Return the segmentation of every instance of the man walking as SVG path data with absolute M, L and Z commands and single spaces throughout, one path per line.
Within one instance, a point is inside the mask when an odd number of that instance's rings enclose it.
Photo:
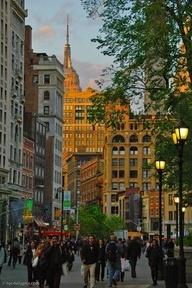
M 94 238 L 93 236 L 89 236 L 88 238 L 88 242 L 85 242 L 82 247 L 80 254 L 82 263 L 83 263 L 84 273 L 84 288 L 87 288 L 88 286 L 88 282 L 90 276 L 90 288 L 94 288 L 95 286 L 95 272 L 96 264 L 98 260 L 99 253 L 99 249 L 98 245 L 94 242 Z
M 140 258 L 141 254 L 141 246 L 138 240 L 136 239 L 138 238 L 135 238 L 128 243 L 127 252 L 127 258 L 129 261 L 131 268 L 131 276 L 132 278 L 136 278 L 136 267 L 137 259 Z
M 121 254 L 120 247 L 117 245 L 116 240 L 116 236 L 112 234 L 111 236 L 110 234 L 110 240 L 108 244 L 106 246 L 106 253 L 107 265 L 109 280 L 109 287 L 112 287 L 112 284 L 117 285 L 117 281 L 119 278 L 121 270 Z

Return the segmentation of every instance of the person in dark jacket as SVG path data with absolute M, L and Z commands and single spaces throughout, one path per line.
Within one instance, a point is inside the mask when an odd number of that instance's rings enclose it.
M 154 239 L 151 244 L 147 249 L 146 253 L 146 257 L 148 258 L 149 265 L 151 270 L 151 274 L 153 283 L 153 286 L 156 286 L 157 284 L 158 269 L 160 261 L 161 261 L 161 252 L 160 248 L 158 244 L 158 241 Z
M 50 288 L 59 288 L 60 284 L 60 281 L 62 273 L 62 268 L 63 258 L 62 249 L 58 242 L 57 237 L 53 236 L 55 237 L 52 238 L 51 245 L 46 252 L 46 256 L 48 260 L 47 276 L 47 280 L 49 287 Z
M 98 260 L 99 252 L 98 244 L 95 243 L 93 235 L 88 237 L 88 242 L 85 242 L 83 246 L 82 247 L 80 255 L 81 256 L 81 260 L 83 264 L 84 270 L 84 288 L 87 288 L 88 286 L 88 280 L 90 276 L 90 288 L 94 288 L 95 284 L 95 274 L 96 264 Z
M 30 242 L 25 253 L 24 260 L 23 259 L 23 264 L 27 266 L 28 277 L 28 281 L 29 285 L 31 285 L 33 281 L 34 282 L 35 282 L 34 271 L 32 265 L 32 261 L 35 255 L 35 250 L 36 246 L 34 241 Z
M 127 252 L 127 258 L 129 261 L 131 268 L 131 276 L 132 278 L 136 278 L 136 267 L 137 259 L 140 258 L 141 254 L 141 246 L 138 240 L 136 239 L 138 238 L 135 238 L 128 243 Z
M 96 276 L 96 280 L 99 281 L 100 281 L 101 278 L 101 281 L 104 281 L 105 268 L 106 264 L 105 249 L 104 241 L 101 238 L 99 241 L 99 253 L 98 260 L 96 266 L 96 273 L 95 271 Z

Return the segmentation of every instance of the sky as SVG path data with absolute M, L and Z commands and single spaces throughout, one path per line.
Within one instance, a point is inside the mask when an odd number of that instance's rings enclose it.
M 91 19 L 87 18 L 86 12 L 83 8 L 79 0 L 25 0 L 25 6 L 28 11 L 28 16 L 26 19 L 26 24 L 31 26 L 33 30 L 33 44 L 32 44 L 34 52 L 44 52 L 50 55 L 56 55 L 63 64 L 64 45 L 66 41 L 66 33 L 67 15 L 69 15 L 69 25 L 70 35 L 69 40 L 71 47 L 71 53 L 73 66 L 79 75 L 80 79 L 81 87 L 85 88 L 89 86 L 96 88 L 95 80 L 100 78 L 102 71 L 102 69 L 110 65 L 112 61 L 110 57 L 104 55 L 96 48 L 98 44 L 90 42 L 92 41 L 90 40 L 98 35 L 98 30 L 101 24 L 99 19 Z

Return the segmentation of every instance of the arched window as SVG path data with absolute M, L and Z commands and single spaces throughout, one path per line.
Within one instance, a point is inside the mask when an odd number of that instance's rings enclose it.
M 47 90 L 45 91 L 44 92 L 44 100 L 49 100 L 50 96 L 50 92 Z
M 117 135 L 113 137 L 112 142 L 115 143 L 124 143 L 125 141 L 124 137 L 120 135 Z
M 138 153 L 138 148 L 134 146 L 130 147 L 130 154 L 133 155 L 137 155 Z
M 152 136 L 147 135 L 143 136 L 143 142 L 151 142 L 151 137 Z
M 117 147 L 113 147 L 112 150 L 112 154 L 114 155 L 118 155 L 118 148 Z
M 131 135 L 130 138 L 130 142 L 138 142 L 138 137 L 135 135 Z
M 119 153 L 120 155 L 124 155 L 125 153 L 125 148 L 124 147 L 120 147 L 119 149 Z

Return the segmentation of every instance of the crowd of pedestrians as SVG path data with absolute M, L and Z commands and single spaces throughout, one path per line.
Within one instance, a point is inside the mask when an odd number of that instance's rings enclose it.
M 137 278 L 136 268 L 142 252 L 147 257 L 153 283 L 156 287 L 159 267 L 165 252 L 169 258 L 174 256 L 174 242 L 170 239 L 163 241 L 163 250 L 160 249 L 157 239 L 145 242 L 138 238 L 128 239 L 118 239 L 112 234 L 108 240 L 102 239 L 97 239 L 91 235 L 77 241 L 70 239 L 61 242 L 56 236 L 51 239 L 43 239 L 37 242 L 33 240 L 26 244 L 24 253 L 20 251 L 24 250 L 16 237 L 11 243 L 8 243 L 7 252 L 3 243 L 0 243 L 0 275 L 4 262 L 15 269 L 17 263 L 26 265 L 29 286 L 38 286 L 41 288 L 47 287 L 52 288 L 59 288 L 62 274 L 66 275 L 67 271 L 71 271 L 76 254 L 80 255 L 81 263 L 81 273 L 83 277 L 84 288 L 95 288 L 96 282 L 108 280 L 108 287 L 116 286 L 118 281 L 124 282 L 125 272 L 129 270 L 132 278 Z

